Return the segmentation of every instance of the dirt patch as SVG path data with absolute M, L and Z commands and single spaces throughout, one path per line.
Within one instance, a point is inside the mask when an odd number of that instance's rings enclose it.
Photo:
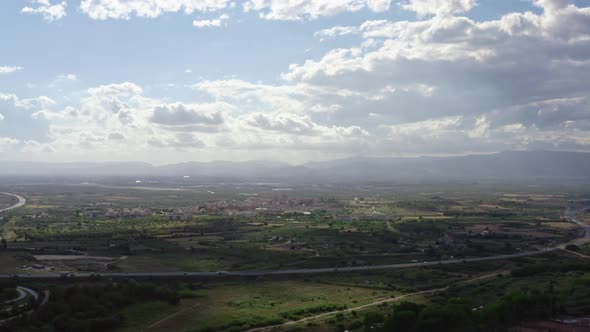
M 572 223 L 560 222 L 544 222 L 542 225 L 542 226 L 547 227 L 559 229 L 576 229 L 578 226 Z

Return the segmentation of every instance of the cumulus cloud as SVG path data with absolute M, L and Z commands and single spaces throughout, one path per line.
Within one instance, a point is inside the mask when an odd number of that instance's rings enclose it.
M 457 93 L 480 98 L 484 92 L 491 101 L 505 100 L 520 103 L 530 97 L 544 95 L 552 96 L 577 90 L 581 93 L 585 92 L 582 86 L 567 83 L 581 80 L 586 74 L 588 53 L 581 50 L 588 48 L 587 30 L 578 28 L 582 23 L 571 25 L 571 16 L 579 17 L 580 22 L 589 21 L 588 10 L 569 5 L 566 12 L 546 12 L 540 15 L 529 13 L 507 15 L 496 21 L 477 22 L 465 17 L 435 17 L 425 21 L 405 22 L 369 21 L 359 27 L 367 38 L 379 38 L 381 46 L 376 49 L 353 48 L 332 50 L 318 60 L 309 60 L 301 65 L 293 65 L 283 76 L 287 81 L 336 86 L 353 90 L 382 87 L 395 81 L 401 84 L 423 84 L 440 87 L 441 95 L 451 96 Z M 560 21 L 561 31 L 557 31 L 549 22 Z M 530 82 L 543 82 L 546 78 L 546 84 L 530 84 Z
M 226 22 L 229 18 L 229 16 L 225 14 L 221 14 L 218 18 L 213 19 L 197 20 L 193 20 L 193 26 L 198 28 L 209 27 L 218 27 L 225 26 Z
M 355 12 L 366 9 L 376 12 L 383 12 L 388 10 L 391 4 L 391 0 L 344 0 L 334 1 L 312 0 L 248 0 L 243 6 L 246 12 L 252 11 L 259 12 L 260 17 L 271 20 L 291 20 L 295 21 L 302 20 L 312 20 L 324 16 L 331 16 L 347 12 Z
M 91 18 L 99 20 L 114 19 L 129 19 L 133 16 L 155 18 L 166 13 L 171 13 L 182 12 L 186 14 L 191 14 L 197 12 L 209 12 L 222 10 L 230 6 L 230 0 L 134 0 L 83 0 L 80 5 L 80 9 Z
M 52 22 L 60 20 L 67 15 L 66 9 L 68 4 L 64 1 L 57 3 L 53 4 L 48 0 L 33 0 L 33 4 L 37 7 L 29 7 L 29 6 L 22 8 L 21 13 L 40 15 L 44 20 L 48 22 Z
M 540 13 L 509 13 L 495 20 L 477 22 L 459 14 L 469 12 L 477 3 L 473 1 L 407 1 L 403 7 L 429 19 L 414 21 L 370 20 L 358 26 L 337 27 L 320 31 L 315 35 L 323 39 L 353 34 L 359 35 L 376 47 L 367 48 L 362 46 L 331 50 L 319 59 L 292 65 L 282 78 L 294 85 L 304 84 L 342 89 L 363 94 L 373 91 L 374 98 L 368 98 L 360 107 L 351 103 L 343 104 L 331 118 L 331 122 L 352 122 L 380 128 L 376 137 L 390 137 L 379 145 L 381 150 L 433 153 L 485 151 L 530 147 L 546 140 L 570 138 L 578 145 L 589 135 L 583 131 L 590 113 L 586 98 L 590 92 L 583 82 L 590 74 L 590 8 L 578 8 L 571 1 L 548 0 L 534 2 L 544 10 Z M 390 123 L 384 133 L 383 122 Z M 368 110 L 375 115 L 367 116 Z
M 182 103 L 171 104 L 159 105 L 154 108 L 150 121 L 155 124 L 160 125 L 170 130 L 185 131 L 196 131 L 213 132 L 218 131 L 225 122 L 223 111 L 229 108 L 226 104 L 212 104 L 186 105 Z
M 49 97 L 45 96 L 40 96 L 36 98 L 24 99 L 19 99 L 17 105 L 18 105 L 23 108 L 28 109 L 46 109 L 56 104 L 55 100 Z
M 248 115 L 246 118 L 246 123 L 251 126 L 263 129 L 288 133 L 307 135 L 312 135 L 317 133 L 316 126 L 308 116 L 281 113 L 275 114 L 254 113 Z
M 94 88 L 87 89 L 90 95 L 102 97 L 118 97 L 122 96 L 124 97 L 128 97 L 141 94 L 144 90 L 139 86 L 130 82 L 126 82 L 122 83 L 116 83 L 104 85 Z
M 33 117 L 32 114 L 52 106 L 56 103 L 50 98 L 43 96 L 35 98 L 22 99 L 13 94 L 6 94 L 0 93 L 0 115 L 2 119 L 0 122 L 0 132 L 2 136 L 8 139 L 19 140 L 25 140 L 34 139 L 40 141 L 49 141 L 49 124 L 46 119 Z
M 476 0 L 410 0 L 401 4 L 402 8 L 415 12 L 420 16 L 437 15 L 451 15 L 468 12 L 476 6 L 477 4 Z
M 314 36 L 322 41 L 325 39 L 329 39 L 337 37 L 355 34 L 359 32 L 359 28 L 352 26 L 337 26 L 321 30 L 315 33 Z
M 382 90 L 378 91 L 360 92 L 327 86 L 311 85 L 306 83 L 277 85 L 265 84 L 260 82 L 254 83 L 242 80 L 234 79 L 230 80 L 205 80 L 193 85 L 192 88 L 197 91 L 206 93 L 219 101 L 237 105 L 243 110 L 257 112 L 261 110 L 269 112 L 279 111 L 291 113 L 332 113 L 340 109 L 340 104 L 347 102 L 361 102 L 365 100 L 380 99 L 383 93 L 390 93 Z
M 140 17 L 155 18 L 167 13 L 174 13 L 181 12 L 185 14 L 217 12 L 232 9 L 236 4 L 230 0 L 151 0 L 147 1 L 141 0 L 81 0 L 80 9 L 91 18 L 99 20 L 114 19 L 129 19 L 135 16 Z M 390 8 L 392 0 L 344 0 L 332 1 L 310 0 L 248 0 L 243 3 L 242 9 L 246 12 L 255 12 L 262 18 L 272 20 L 310 20 L 326 16 L 331 16 L 347 12 L 357 12 L 361 10 L 368 10 L 374 12 L 384 12 Z M 228 18 L 227 14 L 222 14 L 217 19 L 193 20 L 193 26 L 200 27 L 221 26 Z

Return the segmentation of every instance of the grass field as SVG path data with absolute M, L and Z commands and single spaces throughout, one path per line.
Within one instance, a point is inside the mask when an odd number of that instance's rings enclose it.
M 28 263 L 29 261 L 26 255 L 21 254 L 17 254 L 9 252 L 0 252 L 0 266 L 2 270 L 2 273 L 18 273 L 23 271 L 19 267 Z
M 199 331 L 209 329 L 242 331 L 251 327 L 276 324 L 287 320 L 300 318 L 313 314 L 351 306 L 357 306 L 392 297 L 400 293 L 392 291 L 371 289 L 364 287 L 344 286 L 313 282 L 297 281 L 259 281 L 249 283 L 224 285 L 194 291 L 184 290 L 183 295 L 190 297 L 182 300 L 178 306 L 154 303 L 136 305 L 127 309 L 125 313 L 127 320 L 126 327 L 117 331 L 126 332 L 142 330 L 152 325 L 147 331 Z M 174 316 L 153 326 L 152 324 L 172 315 Z

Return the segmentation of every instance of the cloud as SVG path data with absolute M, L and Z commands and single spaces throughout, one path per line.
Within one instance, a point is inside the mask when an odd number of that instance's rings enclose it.
M 163 138 L 152 138 L 148 140 L 148 144 L 153 147 L 160 148 L 172 148 L 181 150 L 192 149 L 201 149 L 207 146 L 202 140 L 190 133 L 179 133 L 171 137 Z
M 415 12 L 420 16 L 437 15 L 452 15 L 462 13 L 467 13 L 477 5 L 476 0 L 409 0 L 401 5 L 404 9 Z
M 567 0 L 533 0 L 533 3 L 537 5 L 537 6 L 549 11 L 559 10 L 563 9 L 567 7 L 571 4 L 571 1 Z
M 141 94 L 144 90 L 139 86 L 130 82 L 125 82 L 123 83 L 116 83 L 104 85 L 94 88 L 87 89 L 90 95 L 101 97 L 128 97 Z
M 120 141 L 125 140 L 125 136 L 123 134 L 116 132 L 109 134 L 108 139 L 112 141 Z
M 32 116 L 35 113 L 52 106 L 56 103 L 50 98 L 43 96 L 35 98 L 21 99 L 13 94 L 6 94 L 0 93 L 0 116 L 2 119 L 0 122 L 0 132 L 3 137 L 18 140 L 30 140 L 47 141 L 50 139 L 49 124 L 47 120 L 43 118 L 36 118 Z
M 339 104 L 346 102 L 351 102 L 355 99 L 359 100 L 372 99 L 376 97 L 377 92 L 361 93 L 349 90 L 323 86 L 304 84 L 293 84 L 275 85 L 260 83 L 254 83 L 242 80 L 232 79 L 230 80 L 205 80 L 193 85 L 193 89 L 199 92 L 204 92 L 217 100 L 238 106 L 244 111 L 258 112 L 262 110 L 269 112 L 280 111 L 290 113 L 333 113 L 339 109 Z
M 214 19 L 198 20 L 194 20 L 193 22 L 193 26 L 198 28 L 209 27 L 218 27 L 225 26 L 226 22 L 229 18 L 229 16 L 225 14 L 221 14 L 218 18 Z
M 38 15 L 42 16 L 44 20 L 48 22 L 52 22 L 60 20 L 67 15 L 66 9 L 68 4 L 64 1 L 59 3 L 53 4 L 48 0 L 33 0 L 33 3 L 38 6 L 34 7 L 24 7 L 21 11 L 22 13 Z
M 15 66 L 0 66 L 0 74 L 15 73 L 13 72 L 19 71 L 24 69 L 23 67 Z
M 309 117 L 295 114 L 281 113 L 273 114 L 256 113 L 246 116 L 246 123 L 251 126 L 261 129 L 301 135 L 312 135 L 317 133 L 316 126 Z
M 21 99 L 9 94 L 0 99 L 0 136 L 10 139 L 9 148 L 50 151 L 64 155 L 113 159 L 123 141 L 127 151 L 117 157 L 143 156 L 147 159 L 165 156 L 171 160 L 191 158 L 193 151 L 203 158 L 216 159 L 227 157 L 284 159 L 302 161 L 318 158 L 325 159 L 358 155 L 378 156 L 464 153 L 536 148 L 590 150 L 590 88 L 585 83 L 590 75 L 590 9 L 578 7 L 568 0 L 535 0 L 530 11 L 507 13 L 494 19 L 476 20 L 469 17 L 476 1 L 404 1 L 401 6 L 416 13 L 417 20 L 401 21 L 374 19 L 352 26 L 336 26 L 318 31 L 314 36 L 320 40 L 350 36 L 338 41 L 338 47 L 285 67 L 281 75 L 265 82 L 236 79 L 200 80 L 191 85 L 192 93 L 176 93 L 182 84 L 168 86 L 167 97 L 153 97 L 154 87 L 128 82 L 106 84 L 89 88 L 75 101 L 60 100 L 59 104 L 49 97 Z M 287 1 L 250 0 L 242 8 L 271 20 L 309 20 L 341 13 L 364 11 L 384 12 L 390 6 L 390 1 L 351 1 L 317 2 L 309 0 Z M 127 19 L 136 16 L 153 17 L 170 12 L 187 12 L 190 1 L 156 2 L 145 8 L 146 1 L 86 1 L 109 11 L 95 17 Z M 188 12 L 214 14 L 223 26 L 223 11 L 232 4 L 200 10 L 191 7 Z M 197 25 L 217 26 L 213 20 L 200 20 Z M 180 94 L 188 100 L 174 99 Z
M 6 153 L 15 149 L 19 143 L 19 141 L 13 138 L 7 137 L 1 137 L 0 135 L 0 152 Z
M 62 74 L 57 77 L 58 80 L 71 81 L 77 81 L 78 79 L 76 75 L 74 74 Z
M 186 105 L 182 103 L 174 103 L 155 106 L 150 121 L 155 124 L 160 125 L 164 128 L 171 130 L 184 131 L 196 131 L 213 132 L 218 131 L 225 122 L 225 117 L 223 112 L 228 109 L 228 105 L 218 104 L 212 104 Z
M 48 86 L 51 88 L 55 88 L 70 82 L 75 82 L 79 80 L 75 74 L 61 74 L 56 77 Z
M 117 19 L 129 19 L 133 16 L 151 18 L 155 18 L 167 13 L 171 13 L 182 12 L 186 14 L 210 12 L 218 11 L 229 7 L 231 0 L 83 0 L 80 4 L 80 9 L 91 18 L 96 20 Z
M 402 85 L 421 84 L 438 87 L 438 94 L 448 99 L 441 105 L 454 105 L 455 111 L 472 102 L 471 107 L 481 111 L 508 104 L 519 104 L 538 96 L 557 97 L 563 94 L 582 94 L 587 92 L 583 86 L 573 82 L 580 82 L 588 72 L 590 63 L 588 30 L 580 28 L 590 21 L 590 10 L 569 5 L 566 9 L 539 14 L 525 13 L 513 13 L 494 21 L 477 22 L 465 17 L 435 17 L 425 21 L 405 22 L 369 21 L 359 26 L 365 38 L 378 38 L 380 47 L 373 49 L 353 48 L 332 50 L 318 60 L 308 60 L 300 65 L 291 65 L 290 70 L 283 75 L 286 81 L 337 87 L 354 91 L 382 88 L 394 81 Z M 461 103 L 452 96 L 466 97 Z
M 39 96 L 39 97 L 27 99 L 22 99 L 18 100 L 17 105 L 23 108 L 31 110 L 38 109 L 46 109 L 50 107 L 55 105 L 57 103 L 52 98 L 45 96 Z
M 322 41 L 326 39 L 329 39 L 342 36 L 357 34 L 359 30 L 357 27 L 351 26 L 337 26 L 321 30 L 315 33 L 314 36 Z
M 357 124 L 366 128 L 375 136 L 375 153 L 391 152 L 420 153 L 460 153 L 532 147 L 529 143 L 555 139 L 563 141 L 568 137 L 579 145 L 588 141 L 586 129 L 590 112 L 586 99 L 590 91 L 583 82 L 590 74 L 590 8 L 578 8 L 569 1 L 536 1 L 544 12 L 509 13 L 495 20 L 478 22 L 458 14 L 468 12 L 477 3 L 470 1 L 446 1 L 437 5 L 431 1 L 412 1 L 404 4 L 421 15 L 432 16 L 424 20 L 405 21 L 371 20 L 357 26 L 332 28 L 320 31 L 315 35 L 324 38 L 355 34 L 365 38 L 361 46 L 333 49 L 317 60 L 308 60 L 301 64 L 294 64 L 281 76 L 294 87 L 302 84 L 346 90 L 367 97 L 362 104 L 344 103 L 329 117 L 332 123 Z M 449 119 L 461 120 L 449 124 Z M 368 41 L 372 47 L 364 47 Z M 369 112 L 380 116 L 369 116 Z
M 346 12 L 355 12 L 366 9 L 376 12 L 383 12 L 388 10 L 391 4 L 391 0 L 344 0 L 334 1 L 312 0 L 249 0 L 244 3 L 243 7 L 245 12 L 259 12 L 260 17 L 270 20 L 288 20 L 292 21 L 307 20 L 311 20 L 326 16 L 332 16 Z
M 92 118 L 92 121 L 99 122 L 111 122 L 116 121 L 117 125 L 132 126 L 136 121 L 145 121 L 142 116 L 145 118 L 145 112 L 159 102 L 143 96 L 143 88 L 134 83 L 127 82 L 121 83 L 114 83 L 102 85 L 87 90 L 88 96 L 82 99 L 82 106 L 80 111 L 80 115 L 85 118 Z

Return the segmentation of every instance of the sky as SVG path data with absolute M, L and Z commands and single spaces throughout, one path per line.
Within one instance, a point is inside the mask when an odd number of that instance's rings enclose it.
M 488 153 L 510 150 L 590 151 L 590 1 L 584 0 L 156 0 L 13 0 L 0 2 L 0 159 L 62 162 L 85 161 L 142 161 L 159 164 L 193 161 L 228 160 L 270 160 L 295 163 L 353 157 L 386 157 Z

